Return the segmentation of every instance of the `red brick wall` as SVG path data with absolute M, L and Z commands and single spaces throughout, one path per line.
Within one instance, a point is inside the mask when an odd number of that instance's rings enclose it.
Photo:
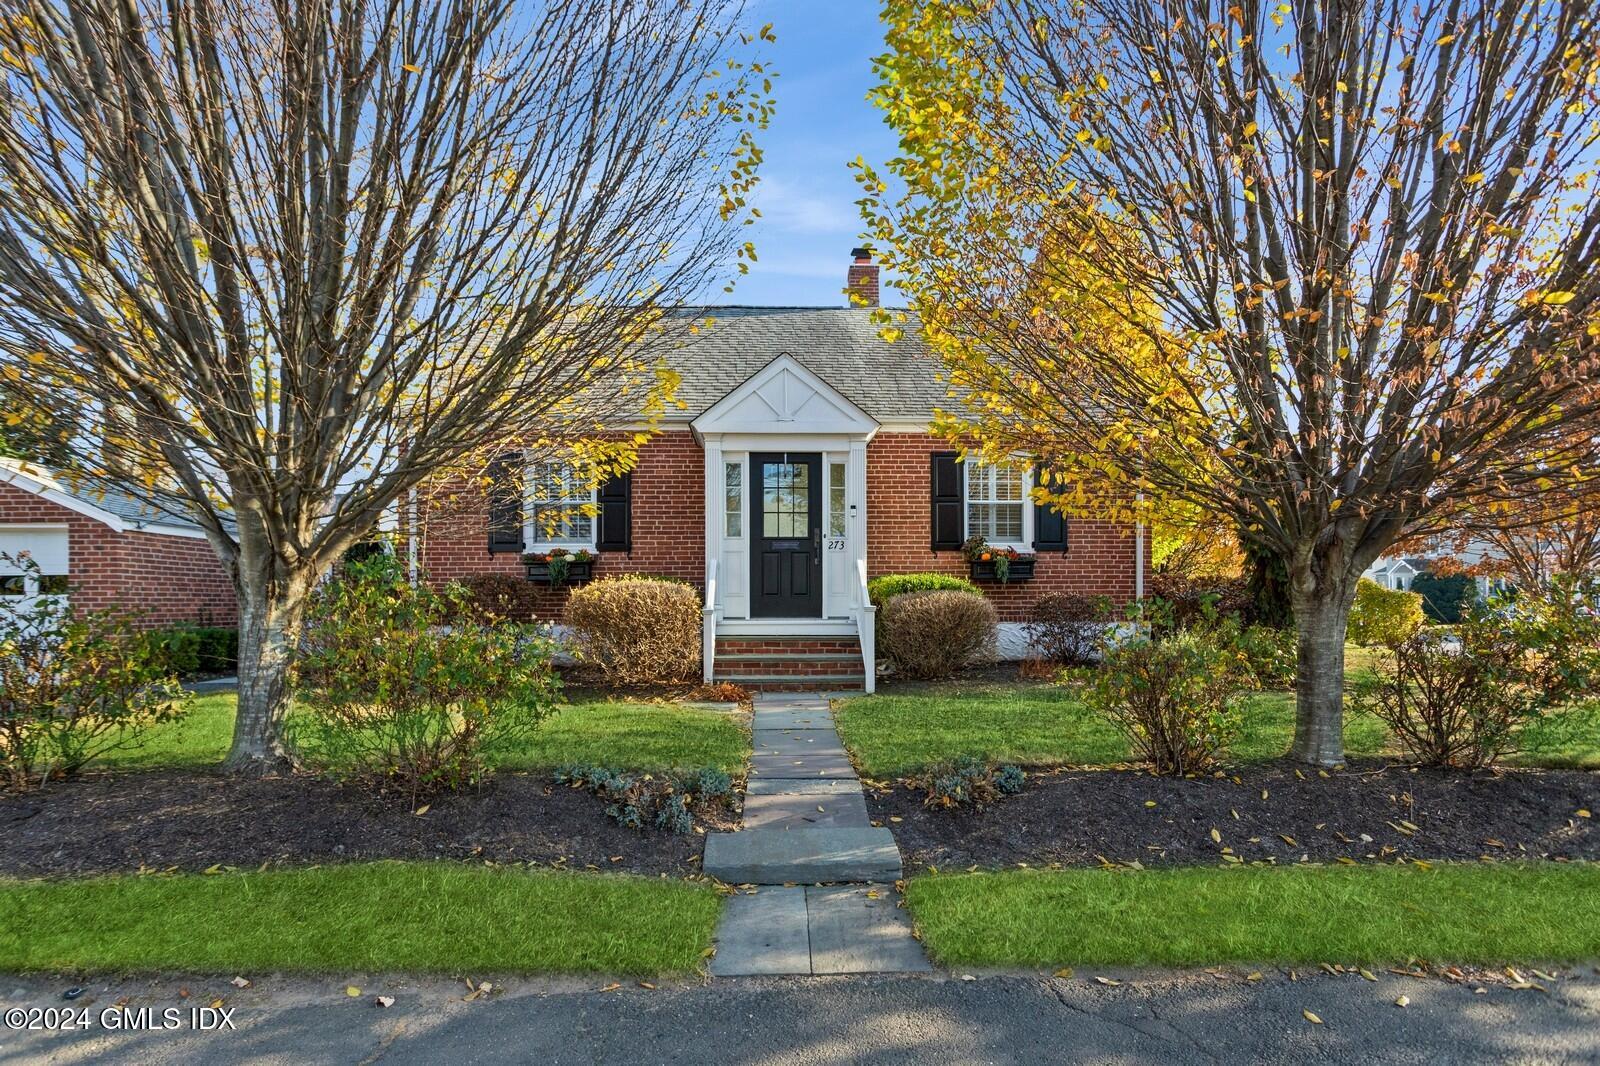
M 145 624 L 158 625 L 184 621 L 233 626 L 237 616 L 234 594 L 226 573 L 206 540 L 138 531 L 119 533 L 96 520 L 11 485 L 0 485 L 0 525 L 27 524 L 67 525 L 69 546 L 69 577 L 72 605 L 90 609 L 118 606 L 146 611 Z
M 669 431 L 642 446 L 633 480 L 633 553 L 600 553 L 595 574 L 648 573 L 704 582 L 703 451 L 687 431 Z M 929 454 L 949 448 L 940 438 L 924 434 L 882 433 L 869 445 L 867 454 L 868 562 L 870 575 L 930 570 L 965 575 L 968 567 L 958 551 L 931 552 L 928 486 Z M 1133 600 L 1135 539 L 1132 528 L 1110 523 L 1069 519 L 1068 552 L 1040 554 L 1034 580 L 1024 583 L 985 586 L 1003 621 L 1024 621 L 1033 599 L 1043 593 L 1060 591 L 1108 596 L 1120 604 Z M 419 558 L 423 570 L 434 580 L 462 579 L 487 572 L 521 576 L 520 556 L 510 553 L 490 554 L 487 550 L 487 507 L 481 495 L 448 485 L 438 495 L 452 502 L 424 510 Z M 568 591 L 537 586 L 533 596 L 538 618 L 558 619 Z M 1148 542 L 1145 563 L 1148 578 Z
M 634 573 L 680 578 L 701 586 L 704 578 L 704 452 L 687 430 L 663 432 L 640 448 L 632 482 L 632 552 L 600 552 L 594 567 L 595 576 Z M 459 580 L 490 573 L 522 576 L 524 567 L 518 554 L 487 552 L 487 505 L 481 494 L 452 483 L 431 494 L 441 503 L 423 509 L 419 563 L 433 581 Z M 534 587 L 535 614 L 543 620 L 559 619 L 569 588 L 553 590 L 541 585 Z
M 867 456 L 868 576 L 912 572 L 944 572 L 965 577 L 969 568 L 959 551 L 931 551 L 929 457 L 932 452 L 951 450 L 945 440 L 927 434 L 881 433 L 868 445 Z M 1068 519 L 1068 552 L 1041 552 L 1037 557 L 1034 580 L 1010 585 L 984 584 L 985 594 L 994 602 L 1001 621 L 1026 621 L 1028 608 L 1042 593 L 1061 592 L 1110 597 L 1117 605 L 1133 601 L 1135 593 L 1135 540 L 1133 527 L 1080 519 Z M 1148 578 L 1148 540 L 1144 561 Z

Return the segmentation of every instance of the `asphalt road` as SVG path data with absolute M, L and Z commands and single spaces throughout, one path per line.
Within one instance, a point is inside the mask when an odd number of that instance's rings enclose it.
M 258 977 L 248 989 L 233 988 L 227 978 L 141 978 L 91 984 L 71 1006 L 84 1007 L 95 1020 L 87 1032 L 0 1032 L 0 1063 L 436 1063 L 440 1062 L 647 1063 L 1042 1062 L 1183 1062 L 1240 1061 L 1600 1063 L 1600 982 L 1595 966 L 1559 971 L 1544 991 L 1485 981 L 1462 984 L 1381 974 L 1374 983 L 1355 975 L 1269 972 L 1252 984 L 1241 970 L 1212 973 L 1111 973 L 1122 985 L 1099 985 L 1090 974 L 1061 979 L 1041 975 L 761 978 L 665 983 L 653 990 L 629 981 L 607 991 L 608 982 L 512 979 L 489 995 L 464 1003 L 465 984 L 437 978 L 361 977 L 330 979 Z M 126 996 L 126 1009 L 204 1006 L 220 996 L 233 1011 L 234 1031 L 105 1032 L 97 1016 Z M 0 977 L 4 1008 L 67 1006 L 59 979 Z M 394 997 L 387 1009 L 374 1003 L 377 995 Z

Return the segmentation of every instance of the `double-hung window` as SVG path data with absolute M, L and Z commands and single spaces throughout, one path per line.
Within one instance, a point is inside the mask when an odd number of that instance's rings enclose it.
M 965 464 L 966 488 L 966 532 L 968 537 L 981 536 L 990 544 L 1026 547 L 1025 517 L 1027 488 L 1024 468 L 1020 465 L 988 463 L 970 458 Z
M 545 461 L 533 463 L 529 470 L 529 492 L 528 521 L 525 539 L 533 550 L 554 547 L 592 547 L 594 543 L 594 489 L 583 480 L 570 465 L 562 462 Z

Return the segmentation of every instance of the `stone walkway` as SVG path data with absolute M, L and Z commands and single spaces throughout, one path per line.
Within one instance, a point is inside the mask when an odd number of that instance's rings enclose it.
M 889 829 L 871 826 L 859 781 L 835 730 L 826 696 L 759 694 L 755 699 L 753 727 L 754 752 L 745 800 L 743 830 L 710 835 L 706 844 L 704 870 L 723 881 L 745 887 L 726 902 L 718 928 L 711 972 L 714 976 L 930 971 L 931 967 L 897 901 L 893 884 L 901 875 L 900 856 Z

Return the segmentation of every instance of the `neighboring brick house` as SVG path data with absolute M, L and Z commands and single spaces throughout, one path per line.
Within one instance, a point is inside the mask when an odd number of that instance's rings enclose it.
M 847 277 L 857 305 L 843 308 L 725 307 L 696 310 L 715 321 L 668 360 L 682 377 L 676 397 L 683 403 L 639 451 L 635 468 L 591 493 L 552 463 L 526 470 L 514 452 L 501 455 L 491 482 L 501 486 L 475 500 L 452 491 L 449 509 L 421 508 L 415 560 L 431 580 L 463 579 L 483 574 L 542 575 L 544 567 L 523 554 L 582 550 L 594 553 L 592 575 L 643 573 L 687 579 L 705 595 L 705 677 L 776 686 L 796 673 L 823 687 L 872 686 L 872 617 L 863 582 L 881 574 L 927 571 L 968 574 L 962 544 L 974 533 L 1032 557 L 1032 574 L 979 582 L 1000 613 L 1002 655 L 1019 658 L 1026 646 L 1021 627 L 1040 594 L 1070 592 L 1126 603 L 1141 595 L 1149 564 L 1146 538 L 1133 526 L 1066 518 L 1031 501 L 1033 472 L 1026 460 L 1005 468 L 959 462 L 948 441 L 929 433 L 936 407 L 949 404 L 936 359 L 913 330 L 888 344 L 870 317 L 878 292 L 878 267 L 859 251 Z M 557 620 L 568 589 L 540 587 L 535 614 Z
M 228 626 L 236 624 L 236 603 L 231 583 L 200 528 L 177 514 L 164 512 L 115 489 L 71 482 L 35 464 L 0 458 L 0 554 L 29 553 L 42 572 L 36 576 L 0 559 L 0 596 L 25 598 L 65 594 L 73 606 L 92 609 L 120 606 L 141 610 L 143 623 L 150 626 L 182 622 Z

